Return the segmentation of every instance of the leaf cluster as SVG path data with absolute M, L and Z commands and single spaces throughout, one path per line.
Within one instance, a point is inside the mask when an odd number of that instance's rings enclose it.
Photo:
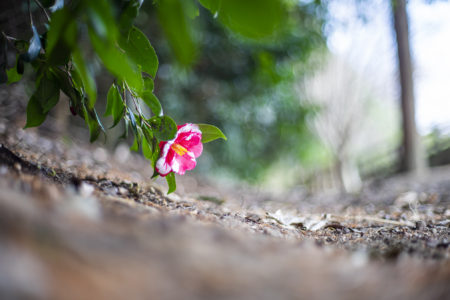
M 95 107 L 97 100 L 97 88 L 95 62 L 99 61 L 104 68 L 109 72 L 113 79 L 107 95 L 107 104 L 105 117 L 111 116 L 113 120 L 112 128 L 123 121 L 125 138 L 130 130 L 134 136 L 134 142 L 131 148 L 136 151 L 141 150 L 144 156 L 149 159 L 154 167 L 159 155 L 159 142 L 175 138 L 178 127 L 172 118 L 164 114 L 159 100 L 154 93 L 154 82 L 159 62 L 155 51 L 146 35 L 139 29 L 133 25 L 143 0 L 79 0 L 67 1 L 61 0 L 40 2 L 35 0 L 48 20 L 45 26 L 45 31 L 39 33 L 30 12 L 30 28 L 31 38 L 27 40 L 19 40 L 3 32 L 0 41 L 1 50 L 0 71 L 0 83 L 6 82 L 10 84 L 21 80 L 26 68 L 31 69 L 35 87 L 28 103 L 26 128 L 38 126 L 44 122 L 49 112 L 58 102 L 62 92 L 68 97 L 71 114 L 82 117 L 89 129 L 91 142 L 95 141 L 105 129 L 101 122 Z M 7 68 L 6 54 L 11 49 L 16 52 L 15 66 Z M 168 178 L 170 192 L 174 190 L 175 183 L 173 173 Z M 208 139 L 211 140 L 222 136 L 213 130 Z

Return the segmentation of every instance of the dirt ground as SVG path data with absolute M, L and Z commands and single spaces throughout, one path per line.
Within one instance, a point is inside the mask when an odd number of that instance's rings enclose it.
M 167 196 L 163 183 L 149 181 L 152 171 L 146 161 L 121 146 L 112 154 L 98 146 L 52 140 L 39 135 L 34 131 L 12 128 L 0 123 L 0 299 L 450 299 L 450 168 L 433 169 L 423 180 L 413 180 L 405 176 L 369 183 L 359 195 L 311 195 L 301 188 L 282 194 L 275 194 L 256 188 L 219 185 L 187 175 L 179 179 L 178 192 Z

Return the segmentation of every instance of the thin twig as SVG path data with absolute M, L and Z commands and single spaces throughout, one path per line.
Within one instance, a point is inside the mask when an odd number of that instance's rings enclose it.
M 46 16 L 47 20 L 50 21 L 50 17 L 45 8 L 40 2 L 39 0 L 34 0 L 34 1 L 43 11 Z
M 17 41 L 17 38 L 15 38 L 4 33 L 6 32 L 2 31 L 2 34 L 9 42 L 10 40 Z
M 145 117 L 142 112 L 139 105 L 137 103 L 135 98 L 131 92 L 127 84 L 124 81 L 124 86 L 126 85 L 128 91 L 130 91 L 131 97 L 135 106 L 135 108 L 141 119 L 150 129 L 151 127 L 151 125 L 146 121 Z M 124 88 L 124 92 L 125 94 L 125 90 Z
M 31 8 L 31 4 L 30 0 L 28 0 L 28 10 L 30 21 L 31 26 L 34 26 L 33 17 L 32 18 Z
M 2 31 L 2 34 L 9 44 L 18 52 L 19 52 L 19 50 L 14 43 L 14 41 L 15 41 L 19 40 L 15 38 L 7 35 Z
M 136 110 L 140 117 L 142 122 L 146 124 L 147 126 L 151 128 L 151 125 L 146 121 L 145 117 L 142 113 L 139 106 L 138 105 L 134 96 L 132 95 L 131 97 L 134 103 Z
M 372 222 L 388 224 L 399 226 L 407 226 L 412 227 L 410 226 L 415 226 L 412 222 L 408 221 L 402 222 L 401 221 L 389 220 L 371 216 L 331 216 L 331 219 L 335 219 L 341 221 L 350 219 L 358 221 L 366 220 L 367 221 L 372 221 Z

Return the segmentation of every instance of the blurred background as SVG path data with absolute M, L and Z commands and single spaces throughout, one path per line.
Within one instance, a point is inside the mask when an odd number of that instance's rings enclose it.
M 223 130 L 229 140 L 207 144 L 196 168 L 187 176 L 207 176 L 223 182 L 243 182 L 274 190 L 281 190 L 299 187 L 311 192 L 333 191 L 358 192 L 366 180 L 386 177 L 403 172 L 419 175 L 425 174 L 428 167 L 450 163 L 450 104 L 450 58 L 450 4 L 446 1 L 395 1 L 398 5 L 392 6 L 390 0 L 372 0 L 320 1 L 292 0 L 228 1 L 208 10 L 194 1 L 166 0 L 155 3 L 145 0 L 135 24 L 147 34 L 159 58 L 159 68 L 155 82 L 155 92 L 167 113 L 179 124 L 187 122 L 214 124 Z M 61 137 L 68 143 L 88 140 L 88 132 L 82 120 L 70 116 L 67 102 L 61 101 L 41 129 L 48 134 Z M 33 88 L 21 83 L 1 88 L 0 118 L 14 120 L 19 127 L 24 125 L 27 98 Z M 27 11 L 26 1 L 2 1 L 0 8 L 1 30 L 13 36 L 28 38 L 24 24 Z M 111 78 L 95 65 L 99 87 L 98 111 L 103 114 L 107 89 L 111 83 Z M 110 148 L 123 147 L 124 140 L 118 139 L 124 129 L 118 126 L 100 143 Z M 199 1 L 206 6 L 215 1 Z M 409 33 L 404 28 L 408 20 Z M 12 97 L 20 100 L 11 104 Z

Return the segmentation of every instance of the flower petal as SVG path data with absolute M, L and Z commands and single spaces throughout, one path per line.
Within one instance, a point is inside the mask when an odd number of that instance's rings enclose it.
M 159 158 L 156 163 L 156 170 L 161 176 L 165 176 L 171 172 L 174 172 L 178 174 L 183 175 L 185 171 L 194 169 L 196 165 L 196 160 L 195 158 L 201 155 L 203 148 L 201 141 L 202 134 L 197 124 L 187 123 L 182 125 L 177 126 L 178 130 L 174 139 L 166 142 L 160 142 L 161 153 Z M 178 149 L 183 149 L 186 151 L 174 151 Z M 179 147 L 173 147 L 174 144 Z
M 157 172 L 163 177 L 170 173 L 172 170 L 171 164 L 173 160 L 174 156 L 174 152 L 175 151 L 171 150 L 171 146 L 173 143 L 173 141 L 169 141 L 167 142 L 161 142 L 159 146 L 160 146 L 161 152 L 160 157 L 157 161 L 155 167 Z
M 196 161 L 193 153 L 188 151 L 185 155 L 181 156 L 175 154 L 171 165 L 172 169 L 172 171 L 176 173 L 181 175 L 185 174 L 185 171 L 194 169 L 196 165 Z
M 177 140 L 177 144 L 178 143 L 185 148 L 194 153 L 194 156 L 197 157 L 201 155 L 203 148 L 203 146 L 201 142 L 201 134 L 197 133 L 182 133 Z
M 178 134 L 186 132 L 196 132 L 201 134 L 201 132 L 198 126 L 198 125 L 190 123 L 185 123 L 187 124 L 179 125 L 177 126 L 178 130 Z

